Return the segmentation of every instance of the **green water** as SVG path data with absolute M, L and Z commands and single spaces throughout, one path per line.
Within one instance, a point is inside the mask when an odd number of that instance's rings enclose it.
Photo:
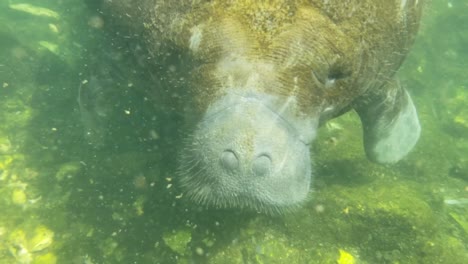
M 466 263 L 468 253 L 468 2 L 435 0 L 426 8 L 419 36 L 411 53 L 398 75 L 415 100 L 423 129 L 422 136 L 416 148 L 403 161 L 391 166 L 379 166 L 368 161 L 363 153 L 360 124 L 356 115 L 351 113 L 332 121 L 332 126 L 322 128 L 314 146 L 315 179 L 311 199 L 298 211 L 282 216 L 270 216 L 223 210 L 196 210 L 183 198 L 174 181 L 172 161 L 164 159 L 170 142 L 162 143 L 164 131 L 172 129 L 165 119 L 174 117 L 153 114 L 161 110 L 151 104 L 151 95 L 144 92 L 143 72 L 126 72 L 103 105 L 105 118 L 96 121 L 84 118 L 78 102 L 79 89 L 92 80 L 92 66 L 101 52 L 122 47 L 106 39 L 98 17 L 80 1 L 38 0 L 0 1 L 0 263 L 295 263 Z M 94 137 L 90 139 L 82 132 L 90 127 Z M 37 8 L 17 6 L 21 2 Z M 104 147 L 96 148 L 90 143 L 97 143 Z M 105 112 L 110 107 L 115 111 Z

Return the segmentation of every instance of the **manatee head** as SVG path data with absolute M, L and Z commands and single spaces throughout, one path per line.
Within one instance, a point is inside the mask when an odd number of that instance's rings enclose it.
M 211 19 L 204 15 L 193 17 L 196 21 L 191 23 L 179 45 L 187 52 L 187 71 L 178 69 L 177 73 L 188 74 L 181 79 L 187 82 L 187 90 L 190 95 L 184 101 L 184 107 L 194 118 L 186 118 L 190 124 L 194 119 L 196 124 L 184 130 L 192 132 L 179 151 L 179 178 L 186 197 L 206 206 L 226 208 L 246 208 L 264 212 L 280 212 L 299 205 L 308 195 L 312 174 L 312 167 L 309 147 L 316 135 L 318 124 L 324 116 L 324 109 L 340 110 L 333 101 L 335 95 L 347 89 L 335 89 L 338 80 L 332 88 L 321 86 L 315 75 L 328 76 L 330 61 L 336 63 L 345 58 L 346 50 L 337 56 L 332 44 L 321 34 L 315 34 L 315 25 L 323 25 L 322 14 L 310 8 L 298 10 L 294 18 L 275 19 L 277 30 L 261 30 L 270 27 L 271 18 L 265 19 L 265 25 L 259 25 L 254 18 L 246 23 L 244 17 L 224 11 L 223 6 L 218 6 Z M 341 41 L 341 35 L 334 35 L 334 41 Z M 211 14 L 213 10 L 211 6 L 205 11 Z M 341 96 L 341 101 L 353 99 Z M 264 12 L 254 7 L 253 12 Z
M 294 96 L 281 99 L 274 96 L 253 91 L 234 90 L 225 94 L 210 105 L 180 154 L 181 158 L 180 174 L 182 184 L 190 198 L 205 206 L 247 208 L 264 212 L 277 212 L 296 206 L 307 197 L 312 174 L 309 146 L 315 136 L 316 122 L 311 119 L 302 118 L 297 115 L 296 102 Z

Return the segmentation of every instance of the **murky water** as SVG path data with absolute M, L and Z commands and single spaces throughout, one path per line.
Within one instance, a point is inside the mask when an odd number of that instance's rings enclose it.
M 364 157 L 360 121 L 354 113 L 347 114 L 322 127 L 313 146 L 315 168 L 312 197 L 298 210 L 284 215 L 272 216 L 237 210 L 221 210 L 200 208 L 186 200 L 175 179 L 176 162 L 173 158 L 177 139 L 173 134 L 180 126 L 181 118 L 175 106 L 154 104 L 159 95 L 153 88 L 165 82 L 155 72 L 148 70 L 144 48 L 139 42 L 119 42 L 108 35 L 110 26 L 98 12 L 81 1 L 37 0 L 3 0 L 0 7 L 0 263 L 322 263 L 466 263 L 468 254 L 468 2 L 435 0 L 426 8 L 419 36 L 410 55 L 399 74 L 417 106 L 423 129 L 419 144 L 405 159 L 394 165 L 384 166 L 371 163 Z

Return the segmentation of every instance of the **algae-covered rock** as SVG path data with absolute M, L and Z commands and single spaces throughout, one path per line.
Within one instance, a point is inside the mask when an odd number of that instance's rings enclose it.
M 179 230 L 164 234 L 163 237 L 165 244 L 175 252 L 182 256 L 187 254 L 188 252 L 188 243 L 191 241 L 192 237 L 190 230 L 184 229 L 180 230 Z
M 301 251 L 300 248 L 296 248 L 290 244 L 289 240 L 283 236 L 277 236 L 273 232 L 269 232 L 263 237 L 251 244 L 255 247 L 248 248 L 251 250 L 245 250 L 249 258 L 259 263 L 300 263 L 304 259 L 301 255 Z
M 228 245 L 218 252 L 217 252 L 210 258 L 208 263 L 214 264 L 219 263 L 233 264 L 236 263 L 257 263 L 261 264 L 276 263 L 308 263 L 306 260 L 310 258 L 300 248 L 294 247 L 286 236 L 271 230 L 265 230 L 267 233 L 243 234 L 236 243 Z
M 20 98 L 13 97 L 9 97 L 5 100 L 2 100 L 2 104 L 0 107 L 1 112 L 0 113 L 0 117 L 2 121 L 0 127 L 4 127 L 7 130 L 11 130 L 15 131 L 19 128 L 25 127 L 32 118 L 33 113 L 32 108 L 24 103 Z
M 339 249 L 339 257 L 337 261 L 338 264 L 355 264 L 356 262 L 356 260 L 354 256 L 350 253 L 342 249 Z
M 466 248 L 466 237 L 465 241 L 452 235 L 441 233 L 436 239 L 427 241 L 422 246 L 420 257 L 416 257 L 413 263 L 442 263 L 461 264 L 465 264 L 468 257 L 468 251 Z
M 47 256 L 48 252 L 43 252 L 50 247 L 53 241 L 54 232 L 42 225 L 38 225 L 34 230 L 34 232 L 27 232 L 27 229 L 18 228 L 14 230 L 10 233 L 6 242 L 9 251 L 11 255 L 16 261 L 15 263 L 19 263 L 26 264 L 35 263 L 37 256 L 41 262 L 36 263 L 48 263 L 55 264 L 54 260 L 55 256 L 51 254 L 52 255 Z M 41 256 L 43 258 L 41 261 Z
M 13 204 L 20 205 L 24 205 L 27 201 L 27 197 L 24 191 L 25 190 L 20 189 L 16 189 L 14 190 L 13 190 L 11 198 Z
M 27 242 L 26 233 L 21 229 L 15 229 L 15 230 L 11 232 L 7 241 L 7 246 L 10 253 L 13 257 L 17 264 L 18 263 L 30 263 L 32 260 L 32 255 L 27 248 Z
M 9 139 L 5 137 L 0 134 L 0 155 L 3 155 L 11 153 L 12 149 L 12 145 Z
M 214 252 L 210 252 L 207 263 L 214 264 L 220 263 L 233 264 L 254 263 L 261 264 L 278 263 L 276 264 L 287 263 L 295 264 L 304 263 L 319 263 L 324 264 L 331 263 L 336 264 L 338 250 L 333 246 L 328 247 L 319 245 L 314 241 L 313 243 L 305 244 L 298 240 L 289 233 L 285 233 L 281 232 L 278 226 L 272 225 L 265 217 L 254 221 L 244 228 L 236 239 Z M 304 230 L 304 233 L 309 233 L 309 230 Z
M 146 197 L 144 196 L 139 196 L 135 201 L 133 204 L 134 209 L 136 213 L 136 215 L 140 216 L 144 214 L 144 204 L 146 201 Z
M 108 259 L 112 259 L 117 262 L 121 262 L 122 258 L 124 257 L 125 251 L 124 249 L 120 248 L 119 249 L 119 244 L 114 237 L 110 237 L 106 239 L 105 239 L 99 243 L 99 247 L 101 251 L 103 256 Z
M 47 254 L 37 256 L 32 263 L 35 264 L 56 264 L 57 262 L 57 256 L 52 253 L 45 253 Z
M 464 86 L 459 86 L 454 89 L 454 94 L 447 100 L 446 111 L 446 116 L 443 118 L 451 122 L 447 124 L 449 129 L 465 133 L 468 132 L 468 88 Z
M 27 241 L 26 237 L 26 233 L 21 229 L 14 229 L 10 234 L 8 239 L 8 243 L 11 245 L 19 247 L 26 247 Z
M 320 196 L 311 206 L 308 210 L 304 210 L 293 216 L 288 216 L 286 223 L 293 237 L 306 244 L 313 244 L 319 242 L 346 248 L 356 248 L 361 260 L 371 263 L 394 262 L 408 263 L 409 258 L 413 257 L 420 246 L 436 229 L 436 218 L 431 208 L 420 196 L 417 190 L 402 182 L 389 179 L 356 186 L 332 185 L 321 191 Z
M 6 170 L 15 159 L 15 157 L 10 155 L 3 155 L 5 156 L 0 155 L 0 170 Z
M 31 252 L 38 252 L 43 250 L 47 248 L 52 245 L 54 236 L 54 232 L 49 229 L 46 227 L 41 225 L 41 226 L 36 227 L 34 231 L 34 235 L 30 240 L 28 243 L 28 248 L 29 248 Z

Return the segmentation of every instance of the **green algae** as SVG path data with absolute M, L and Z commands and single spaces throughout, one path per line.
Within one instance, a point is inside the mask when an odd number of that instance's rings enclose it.
M 172 250 L 182 256 L 187 255 L 188 249 L 188 245 L 190 242 L 192 238 L 191 231 L 189 230 L 185 230 L 181 229 L 183 230 L 175 230 L 172 232 L 167 233 L 163 235 L 163 239 L 167 246 Z
M 34 259 L 33 264 L 56 264 L 57 262 L 57 256 L 52 253 L 46 253 L 46 254 L 38 256 Z

